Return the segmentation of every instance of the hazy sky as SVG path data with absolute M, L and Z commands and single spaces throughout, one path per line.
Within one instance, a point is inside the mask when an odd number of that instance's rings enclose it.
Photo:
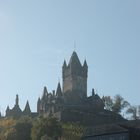
M 16 94 L 19 94 L 21 108 L 23 109 L 28 98 L 32 110 L 36 112 L 36 104 L 38 97 L 42 95 L 43 88 L 46 84 L 49 92 L 56 88 L 59 80 L 62 81 L 61 70 L 64 58 L 68 61 L 74 49 L 74 40 L 76 43 L 76 51 L 82 63 L 86 59 L 89 67 L 88 78 L 88 95 L 91 95 L 91 90 L 93 87 L 100 96 L 107 95 L 113 96 L 120 93 L 126 100 L 135 105 L 140 104 L 140 0 L 0 0 L 0 104 L 3 115 L 7 105 L 14 106 Z

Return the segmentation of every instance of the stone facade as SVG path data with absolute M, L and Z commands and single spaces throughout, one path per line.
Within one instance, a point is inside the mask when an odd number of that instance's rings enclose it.
M 67 122 L 79 122 L 85 124 L 91 124 L 89 125 L 95 124 L 108 123 L 120 121 L 124 120 L 121 116 L 110 111 L 105 110 L 104 107 L 104 103 L 97 93 L 95 93 L 94 89 L 92 89 L 92 95 L 88 97 L 87 94 L 87 84 L 88 70 L 88 66 L 86 60 L 84 61 L 83 66 L 81 63 L 75 50 L 72 54 L 72 55 L 68 64 L 67 64 L 65 60 L 62 67 L 62 89 L 59 81 L 56 91 L 56 93 L 54 89 L 52 93 L 48 92 L 46 87 L 44 87 L 42 97 L 38 99 L 37 104 L 37 112 L 33 113 L 30 109 L 29 102 L 27 101 L 26 105 L 24 110 L 22 111 L 19 106 L 19 100 L 18 95 L 16 96 L 15 105 L 11 110 L 8 105 L 6 112 L 6 117 L 11 117 L 18 118 L 24 115 L 26 115 L 34 117 L 38 115 L 42 115 L 47 117 L 49 116 L 53 116 L 57 117 L 60 121 Z
M 63 85 L 63 91 L 64 95 L 68 93 L 69 95 L 69 92 L 78 92 L 79 95 L 81 99 L 82 99 L 86 98 L 87 94 L 87 77 L 88 67 L 86 61 L 87 60 L 85 60 L 83 65 L 82 66 L 77 55 L 74 51 L 71 57 L 68 65 L 67 65 L 65 60 L 62 68 Z
M 37 106 L 37 111 L 39 115 L 50 116 L 54 116 L 58 118 L 60 120 L 64 122 L 81 122 L 87 124 L 94 124 L 103 123 L 105 122 L 110 123 L 114 121 L 119 121 L 124 120 L 121 116 L 113 113 L 113 112 L 105 110 L 104 108 L 104 104 L 102 100 L 99 96 L 99 95 L 95 93 L 94 88 L 92 91 L 92 95 L 88 97 L 87 94 L 87 84 L 88 70 L 88 66 L 86 60 L 84 61 L 83 66 L 81 63 L 76 52 L 74 51 L 72 55 L 68 64 L 67 64 L 65 60 L 62 67 L 62 89 L 60 83 L 58 83 L 57 89 L 51 93 L 48 92 L 46 87 L 44 87 L 42 97 L 38 99 Z

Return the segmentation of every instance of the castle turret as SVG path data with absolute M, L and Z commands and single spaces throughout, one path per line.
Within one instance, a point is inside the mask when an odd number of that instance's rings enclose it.
M 92 97 L 94 97 L 95 93 L 94 87 L 92 90 Z
M 57 98 L 62 97 L 62 92 L 60 83 L 59 81 L 56 92 L 56 96 Z
M 85 59 L 83 66 L 83 67 L 87 69 L 88 67 L 86 60 Z
M 21 117 L 22 113 L 22 112 L 19 106 L 19 98 L 17 93 L 15 101 L 15 105 L 10 111 L 10 117 L 17 118 Z
M 65 60 L 62 68 L 63 74 L 62 72 L 63 82 L 63 92 L 64 94 L 68 92 L 76 92 L 80 94 L 78 95 L 82 98 L 88 97 L 87 96 L 87 77 L 88 67 L 85 59 L 84 64 L 83 66 L 82 66 L 80 61 L 76 52 L 74 51 L 70 59 L 68 66 L 67 67 Z
M 100 98 L 98 94 L 96 94 L 94 89 L 92 89 L 92 97 L 91 95 L 92 99 L 92 103 L 93 107 L 94 107 L 98 110 L 103 110 L 104 108 L 104 103 L 102 99 Z
M 10 111 L 9 104 L 6 109 L 6 117 L 8 117 L 10 113 Z
M 24 108 L 23 114 L 26 115 L 30 116 L 31 115 L 31 111 L 30 106 L 28 100 L 25 106 L 25 110 Z
M 48 93 L 46 86 L 44 88 L 44 92 L 43 90 L 44 94 L 46 94 Z
M 15 101 L 15 106 L 19 106 L 19 98 L 17 93 Z
M 83 76 L 87 77 L 88 75 L 87 76 L 88 72 L 88 66 L 86 61 L 85 59 L 83 66 Z
M 41 101 L 39 96 L 37 103 L 37 113 L 39 113 Z
M 63 101 L 63 96 L 60 83 L 59 81 L 56 92 L 56 103 L 61 104 Z
M 47 98 L 48 92 L 46 86 L 45 86 L 43 90 L 43 91 L 42 99 L 40 100 L 46 100 Z
M 9 104 L 6 109 L 6 111 L 10 111 Z
M 66 68 L 67 67 L 66 60 L 64 60 L 63 67 L 64 68 Z

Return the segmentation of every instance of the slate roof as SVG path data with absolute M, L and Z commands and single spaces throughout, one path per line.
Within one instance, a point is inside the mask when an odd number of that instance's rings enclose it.
M 128 130 L 122 127 L 117 124 L 103 124 L 105 125 L 100 125 L 93 127 L 91 127 L 87 128 L 86 132 L 85 133 L 86 136 L 90 136 L 93 135 L 91 136 L 105 135 L 111 134 L 124 133 L 128 132 Z

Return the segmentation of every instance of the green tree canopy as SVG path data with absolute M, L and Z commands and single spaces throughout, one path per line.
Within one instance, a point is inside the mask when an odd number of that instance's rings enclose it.
M 140 119 L 140 106 L 131 106 L 127 109 L 126 113 L 129 114 L 131 114 L 131 119 L 135 120 Z
M 34 125 L 32 129 L 32 140 L 40 140 L 47 136 L 49 138 L 56 139 L 61 136 L 62 130 L 61 126 L 57 119 L 55 118 L 38 118 L 34 124 Z
M 19 120 L 17 122 L 15 126 L 16 133 L 17 137 L 17 140 L 31 140 L 31 133 L 32 123 L 31 118 L 27 117 L 24 117 Z
M 109 96 L 103 96 L 103 98 L 102 99 L 105 105 L 105 109 L 110 110 L 108 111 L 112 111 L 113 103 L 113 101 L 111 97 Z
M 105 106 L 105 109 L 112 111 L 119 114 L 119 112 L 120 114 L 122 110 L 130 105 L 125 99 L 124 101 L 124 98 L 122 96 L 118 95 L 116 95 L 113 99 L 109 96 L 103 96 L 103 98 L 102 98 L 104 102 Z

